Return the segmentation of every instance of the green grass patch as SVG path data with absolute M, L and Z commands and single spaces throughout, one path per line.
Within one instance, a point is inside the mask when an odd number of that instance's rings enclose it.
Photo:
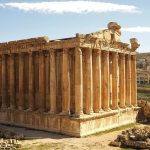
M 128 128 L 132 128 L 137 124 L 135 123 L 130 123 L 132 124 L 125 125 L 118 127 L 107 130 L 98 132 L 92 135 L 100 135 L 112 132 L 122 130 L 124 130 Z
M 138 92 L 137 95 L 137 99 L 139 100 L 143 100 L 150 101 L 150 92 L 148 93 L 142 93 Z
M 137 99 L 139 100 L 143 100 L 150 101 L 150 84 L 146 85 L 138 87 L 137 88 Z
M 144 88 L 146 87 L 142 88 L 144 87 L 138 87 L 137 90 L 137 92 L 142 93 L 150 93 L 150 88 Z

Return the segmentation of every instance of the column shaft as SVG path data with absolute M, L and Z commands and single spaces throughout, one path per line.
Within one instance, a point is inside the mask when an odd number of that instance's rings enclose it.
M 2 57 L 2 104 L 1 108 L 5 109 L 6 107 L 6 55 L 3 54 Z
M 33 81 L 33 56 L 31 51 L 29 54 L 29 110 L 34 110 L 34 100 L 33 91 L 34 93 L 33 88 L 34 90 Z
M 117 109 L 118 107 L 118 80 L 119 82 L 118 75 L 118 53 L 114 52 L 112 52 L 112 109 Z
M 83 114 L 83 75 L 82 60 L 82 52 L 80 48 L 78 46 L 75 50 L 75 115 L 78 116 L 79 116 Z
M 126 106 L 131 106 L 131 57 L 128 53 L 128 55 L 126 55 Z
M 131 57 L 131 71 L 132 69 L 131 76 L 131 103 L 133 106 L 137 106 L 137 87 L 136 83 L 137 85 L 136 80 L 136 57 L 137 56 L 133 55 Z
M 107 51 L 102 51 L 102 108 L 105 112 L 106 111 L 110 109 L 109 103 L 110 105 L 110 96 L 109 81 L 110 83 L 109 78 L 109 52 Z
M 86 54 L 86 88 L 85 86 L 86 90 L 86 100 L 85 113 L 87 114 L 91 114 L 93 111 L 93 83 L 92 68 L 92 50 L 93 49 L 89 48 L 85 50 Z
M 125 107 L 125 55 L 123 54 L 119 54 L 119 95 L 120 103 L 120 107 L 123 108 Z
M 68 53 L 68 49 L 63 49 L 63 59 L 62 66 L 63 64 L 62 69 L 63 69 L 62 74 L 62 114 L 66 115 L 70 113 L 70 82 L 69 67 L 69 62 Z
M 50 113 L 54 114 L 55 112 L 56 114 L 56 71 L 55 56 L 55 50 L 51 49 L 53 50 L 50 50 Z
M 43 52 L 39 52 L 39 110 L 37 111 L 42 112 L 46 111 L 45 110 L 45 77 L 44 74 L 45 76 L 44 61 L 44 56 Z
M 100 112 L 101 108 L 101 50 L 94 50 L 93 55 L 93 109 L 95 113 L 96 113 Z
M 23 110 L 24 108 L 24 56 L 21 52 L 19 55 L 19 99 L 18 108 L 19 110 Z
M 14 68 L 15 70 L 14 61 L 14 54 L 11 54 L 9 58 L 10 70 L 9 69 L 10 73 L 10 108 L 13 109 L 15 108 L 15 75 Z
M 46 112 L 50 112 L 50 62 L 49 59 L 50 61 L 49 57 L 50 59 L 49 52 L 46 52 L 45 55 L 45 110 Z

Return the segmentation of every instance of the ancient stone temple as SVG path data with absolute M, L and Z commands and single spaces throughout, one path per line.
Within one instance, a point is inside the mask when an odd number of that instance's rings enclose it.
M 70 38 L 54 40 L 50 40 L 46 37 L 41 37 L 4 43 L 0 43 L 0 123 L 15 125 L 65 134 L 80 137 L 108 129 L 135 122 L 138 109 L 137 105 L 136 78 L 136 49 L 140 46 L 135 38 L 130 39 L 130 45 L 120 41 L 121 32 L 118 23 L 112 22 L 108 24 L 108 28 L 104 30 L 89 34 L 78 34 L 74 37 Z

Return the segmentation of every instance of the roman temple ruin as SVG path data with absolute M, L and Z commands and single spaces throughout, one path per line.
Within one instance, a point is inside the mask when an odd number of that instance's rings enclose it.
M 126 43 L 121 42 L 121 26 L 114 22 L 110 22 L 107 29 L 89 34 L 79 34 L 77 33 L 75 37 L 55 40 L 50 40 L 46 37 L 33 38 L 24 40 L 13 41 L 4 43 L 0 43 L 0 123 L 15 125 L 65 134 L 78 137 L 84 136 L 123 125 L 135 122 L 138 109 L 137 104 L 136 75 L 136 50 L 139 46 L 137 39 L 135 38 L 130 39 L 130 45 Z

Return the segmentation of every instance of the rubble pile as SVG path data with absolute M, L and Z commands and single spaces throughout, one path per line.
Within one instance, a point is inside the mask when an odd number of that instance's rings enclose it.
M 3 150 L 7 150 L 5 149 L 10 150 L 14 150 L 21 147 L 21 143 L 20 145 L 17 140 L 13 139 L 1 139 L 0 142 L 0 149 Z
M 3 150 L 7 150 L 5 149 L 10 150 L 14 150 L 21 147 L 21 144 L 18 143 L 18 140 L 24 140 L 25 138 L 23 134 L 19 134 L 14 132 L 14 131 L 7 129 L 6 129 L 2 127 L 0 129 L 0 150 L 2 149 Z
M 141 107 L 141 108 L 138 113 L 137 120 L 139 122 L 146 123 L 150 123 L 150 102 L 142 100 L 138 100 L 138 106 Z
M 134 128 L 123 131 L 122 130 L 122 134 L 117 136 L 117 137 L 114 141 L 110 142 L 110 146 L 125 148 L 143 149 L 150 149 L 150 127 L 147 126 L 143 128 L 135 127 Z

